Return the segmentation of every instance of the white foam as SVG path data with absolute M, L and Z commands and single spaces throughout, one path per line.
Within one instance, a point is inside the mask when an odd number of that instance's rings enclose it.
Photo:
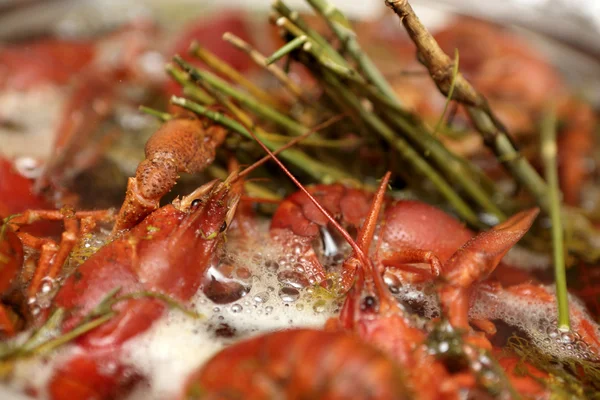
M 223 347 L 223 341 L 216 338 L 206 330 L 205 322 L 201 323 L 194 321 L 178 312 L 174 312 L 156 323 L 151 329 L 125 344 L 123 349 L 125 354 L 122 359 L 125 363 L 134 365 L 139 372 L 148 378 L 151 385 L 138 388 L 131 396 L 132 399 L 156 399 L 173 398 L 180 392 L 187 377 L 190 373 Z
M 600 328 L 589 315 L 580 301 L 573 296 L 569 296 L 570 313 L 572 332 L 561 332 L 557 327 L 557 318 L 556 299 L 546 302 L 535 297 L 520 296 L 507 290 L 499 290 L 494 292 L 483 290 L 476 290 L 469 311 L 469 318 L 474 319 L 501 320 L 505 323 L 522 331 L 529 337 L 533 345 L 537 346 L 540 350 L 559 359 L 574 358 L 583 359 L 598 358 L 600 351 L 593 343 L 585 343 L 577 332 L 584 318 L 590 322 L 596 336 L 600 338 Z M 400 301 L 416 310 L 426 318 L 431 319 L 440 315 L 440 307 L 438 298 L 432 283 L 417 285 L 401 284 L 387 275 L 386 280 L 391 290 Z M 555 298 L 554 286 L 542 286 L 541 288 Z
M 523 297 L 510 292 L 491 293 L 486 291 L 480 291 L 470 310 L 470 318 L 496 319 L 501 320 L 510 325 L 519 328 L 527 334 L 533 343 L 541 350 L 560 359 L 571 358 L 585 359 L 598 358 L 600 351 L 593 343 L 585 343 L 577 332 L 584 318 L 590 322 L 596 336 L 600 338 L 600 330 L 598 326 L 589 315 L 580 301 L 572 296 L 569 296 L 571 326 L 572 330 L 568 332 L 562 332 L 557 327 L 557 321 L 558 317 L 555 298 L 550 303 L 534 297 Z M 554 286 L 542 286 L 544 290 L 555 297 Z
M 155 323 L 150 330 L 130 341 L 124 346 L 125 354 L 122 361 L 132 364 L 143 374 L 149 378 L 151 385 L 138 388 L 130 397 L 134 400 L 142 400 L 172 398 L 180 392 L 187 376 L 225 346 L 240 340 L 266 332 L 294 327 L 322 327 L 328 318 L 334 315 L 340 305 L 336 301 L 318 297 L 310 287 L 301 288 L 297 287 L 298 297 L 293 301 L 279 294 L 280 289 L 287 286 L 278 281 L 277 274 L 284 267 L 292 271 L 294 267 L 302 268 L 303 262 L 295 255 L 291 257 L 289 250 L 276 245 L 260 245 L 271 242 L 263 231 L 255 240 L 242 246 L 235 238 L 229 240 L 222 258 L 239 269 L 253 271 L 251 276 L 241 281 L 250 287 L 244 296 L 230 304 L 215 304 L 200 290 L 191 301 L 194 309 L 205 317 L 196 321 L 177 311 L 173 311 Z M 273 265 L 276 261 L 280 268 L 275 271 Z
M 41 356 L 18 360 L 14 364 L 8 383 L 4 388 L 0 384 L 0 389 L 4 389 L 22 394 L 28 390 L 33 390 L 39 394 L 36 398 L 43 399 L 48 398 L 47 387 L 56 367 L 71 357 L 76 346 L 66 345 L 54 352 L 50 357 Z M 12 399 L 14 397 L 4 397 L 0 396 L 0 398 Z
M 201 366 L 223 347 L 252 336 L 276 330 L 303 327 L 323 327 L 327 319 L 338 314 L 342 301 L 314 287 L 302 275 L 309 265 L 301 250 L 301 241 L 293 237 L 275 241 L 270 237 L 265 224 L 249 239 L 230 236 L 222 252 L 219 262 L 208 271 L 208 275 L 226 283 L 235 283 L 242 289 L 234 293 L 233 300 L 225 304 L 217 304 L 201 289 L 187 305 L 205 317 L 197 321 L 174 309 L 153 324 L 151 329 L 124 344 L 121 361 L 134 367 L 149 380 L 150 384 L 139 385 L 130 397 L 134 400 L 150 400 L 177 397 L 190 373 Z M 565 335 L 556 331 L 556 317 L 555 302 L 545 303 L 538 299 L 521 297 L 506 291 L 493 292 L 479 291 L 473 302 L 470 314 L 471 318 L 482 318 L 503 321 L 522 330 L 529 335 L 533 343 L 548 353 L 561 357 L 591 357 L 590 349 L 575 335 Z M 37 388 L 44 399 L 44 390 L 55 364 L 69 356 L 70 346 L 66 346 L 48 362 L 38 359 L 17 362 L 10 389 L 22 392 L 27 387 Z M 386 275 L 386 282 L 398 299 L 427 318 L 439 317 L 440 309 L 435 287 L 431 284 L 402 284 Z M 340 264 L 349 248 L 343 244 L 338 253 L 322 259 L 329 272 L 339 272 Z M 577 310 L 577 315 L 571 315 L 575 331 L 585 315 L 583 305 L 571 298 L 571 307 Z M 546 287 L 546 291 L 553 295 L 553 288 Z M 317 254 L 322 254 L 322 249 L 316 249 Z

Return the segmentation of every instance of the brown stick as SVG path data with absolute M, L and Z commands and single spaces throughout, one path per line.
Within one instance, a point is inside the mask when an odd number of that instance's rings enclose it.
M 546 183 L 528 161 L 519 154 L 507 133 L 506 129 L 491 110 L 485 97 L 474 88 L 459 71 L 455 78 L 455 87 L 452 95 L 453 99 L 466 105 L 467 111 L 475 127 L 483 137 L 486 145 L 491 149 L 510 172 L 515 179 L 533 195 L 540 206 L 545 212 L 549 212 L 548 188 Z M 386 4 L 398 15 L 410 37 L 417 47 L 420 61 L 425 65 L 438 88 L 447 97 L 453 80 L 453 61 L 440 47 L 433 36 L 426 29 L 414 12 L 411 6 L 407 0 L 386 0 Z

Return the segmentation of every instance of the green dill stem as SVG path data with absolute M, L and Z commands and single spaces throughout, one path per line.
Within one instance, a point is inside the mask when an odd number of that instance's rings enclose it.
M 312 55 L 318 60 L 320 64 L 329 69 L 337 74 L 342 76 L 347 79 L 361 83 L 365 82 L 364 78 L 355 70 L 347 65 L 346 60 L 342 63 L 337 60 L 335 60 L 328 48 L 323 46 L 313 39 L 309 37 L 303 46 L 302 49 Z M 302 30 L 285 17 L 281 17 L 277 19 L 277 25 L 282 27 L 296 37 L 307 36 Z
M 206 97 L 198 97 L 199 90 L 198 92 L 199 88 L 194 86 L 184 86 L 182 92 L 185 96 L 195 101 L 205 105 L 210 105 L 214 104 L 214 99 L 211 98 L 208 102 Z
M 1 347 L 0 356 L 0 361 L 5 361 L 12 358 L 17 358 L 21 356 L 26 356 L 34 350 L 47 342 L 47 337 L 58 331 L 60 325 L 64 319 L 65 313 L 65 309 L 59 308 L 53 312 L 45 323 L 38 329 L 20 346 L 14 347 L 9 344 Z
M 281 157 L 307 173 L 314 178 L 323 183 L 346 182 L 358 185 L 353 177 L 334 167 L 321 163 L 302 152 L 296 149 L 289 149 L 281 153 Z M 208 109 L 187 99 L 174 96 L 170 99 L 172 103 L 183 107 L 198 114 L 202 115 L 247 138 L 252 140 L 252 137 L 245 127 L 237 121 L 231 119 L 220 113 Z M 274 152 L 279 146 L 274 143 L 261 137 L 261 141 Z
M 528 190 L 535 199 L 537 203 L 544 212 L 549 213 L 548 190 L 547 184 L 527 160 L 516 150 L 508 136 L 497 129 L 492 120 L 486 113 L 473 107 L 466 107 L 467 111 L 477 130 L 482 134 L 485 143 L 489 145 L 496 156 L 510 172 L 513 177 Z
M 312 29 L 296 11 L 292 11 L 282 0 L 275 0 L 272 5 L 273 9 L 293 23 L 297 28 L 299 30 L 303 32 L 314 41 L 318 43 L 334 60 L 337 63 L 341 65 L 348 66 L 347 61 L 330 45 L 328 41 L 319 34 L 316 30 Z
M 339 18 L 345 19 L 342 14 L 323 0 L 307 0 L 327 21 L 331 28 L 346 45 L 347 49 L 368 77 L 370 81 L 374 83 L 380 91 L 372 90 L 366 82 L 354 80 L 356 84 L 387 105 L 396 112 L 391 118 L 395 125 L 399 126 L 412 140 L 420 145 L 425 153 L 431 155 L 439 166 L 445 170 L 450 178 L 460 184 L 471 197 L 486 211 L 497 217 L 501 222 L 506 216 L 485 192 L 485 190 L 472 179 L 473 174 L 469 172 L 463 163 L 452 154 L 430 134 L 419 129 L 406 119 L 406 111 L 401 108 L 398 100 L 385 80 L 363 52 L 354 38 L 354 33 L 339 23 L 331 20 L 334 14 Z M 313 47 L 313 51 L 320 55 L 317 59 L 325 68 L 329 66 L 322 63 L 324 53 L 331 57 L 333 53 L 340 55 L 328 45 L 318 49 L 314 48 L 315 43 L 322 43 L 316 39 L 319 33 L 312 33 Z M 281 20 L 277 22 L 297 37 L 309 35 L 301 29 L 287 20 Z M 405 151 L 418 156 L 407 142 L 400 140 L 396 145 L 406 144 Z M 453 197 L 456 204 L 460 208 L 457 196 L 452 196 L 448 190 L 449 186 L 440 182 L 448 196 Z M 348 77 L 348 72 L 329 68 L 343 79 Z M 284 11 L 289 17 L 294 16 L 291 12 Z M 421 164 L 417 159 L 411 156 L 414 162 Z M 339 64 L 348 69 L 347 64 Z M 427 167 L 421 166 L 420 171 Z M 334 57 L 329 58 L 332 62 Z M 335 57 L 336 63 L 339 58 Z M 297 22 L 299 17 L 295 17 Z
M 459 72 L 452 80 L 452 61 L 440 47 L 435 39 L 423 25 L 407 0 L 386 0 L 385 2 L 399 17 L 405 29 L 416 46 L 422 63 L 426 66 L 432 79 L 443 94 L 448 95 L 451 81 L 455 80 L 455 89 L 452 95 L 453 99 L 465 105 L 467 112 L 477 131 L 482 135 L 484 142 L 494 153 L 510 172 L 513 177 L 529 191 L 543 210 L 549 213 L 548 190 L 546 183 L 528 161 L 520 155 L 513 145 L 505 129 L 491 110 L 485 98 Z
M 556 116 L 554 108 L 546 112 L 542 120 L 541 135 L 541 155 L 544 162 L 545 175 L 549 188 L 550 215 L 552 223 L 553 252 L 558 310 L 558 328 L 561 330 L 570 330 L 570 325 L 569 310 L 565 266 L 565 259 L 563 229 L 561 218 L 561 206 L 558 177 L 556 132 L 557 128 L 556 123 Z
M 114 303 L 114 299 L 115 297 L 121 289 L 120 285 L 119 287 L 112 288 L 97 305 L 87 313 L 87 315 L 83 318 L 82 323 L 84 323 L 94 318 L 102 315 L 107 313 L 111 311 L 111 308 Z
M 223 80 L 207 71 L 198 70 L 180 58 L 176 56 L 174 59 L 182 68 L 188 72 L 193 80 L 206 82 L 217 91 L 231 97 L 256 114 L 261 117 L 269 120 L 279 125 L 291 133 L 298 136 L 304 133 L 306 129 L 301 124 L 285 115 L 266 105 L 259 102 L 251 96 L 245 93 L 240 92 Z
M 161 293 L 149 291 L 140 291 L 131 293 L 117 297 L 113 300 L 112 304 L 125 300 L 134 299 L 151 298 L 155 298 L 165 303 L 169 308 L 176 309 L 182 312 L 186 315 L 194 319 L 198 319 L 203 318 L 203 315 L 188 309 L 177 301 L 169 296 L 165 295 Z
M 322 148 L 331 148 L 335 149 L 346 148 L 352 148 L 358 146 L 362 141 L 360 138 L 352 137 L 351 138 L 339 139 L 330 139 L 312 138 L 308 138 L 302 141 L 299 145 L 306 146 Z M 263 136 L 269 140 L 276 142 L 281 142 L 286 143 L 292 141 L 293 137 L 286 136 L 278 134 L 265 132 Z
M 155 117 L 159 119 L 160 121 L 165 122 L 170 120 L 174 117 L 168 113 L 162 112 L 158 110 L 145 106 L 139 106 L 139 110 L 144 113 Z
M 324 70 L 324 75 L 327 82 L 335 87 L 336 92 L 356 110 L 364 121 L 376 132 L 395 148 L 403 158 L 405 158 L 416 170 L 431 181 L 442 195 L 446 198 L 463 219 L 473 226 L 482 226 L 477 216 L 471 209 L 467 203 L 463 200 L 437 171 L 411 147 L 409 143 L 402 138 L 397 136 L 394 131 L 379 118 L 375 114 L 368 111 L 362 106 L 359 99 L 344 85 L 338 81 L 336 77 Z
M 264 68 L 278 80 L 293 95 L 301 100 L 306 104 L 311 104 L 312 101 L 302 88 L 287 75 L 285 71 L 278 66 L 273 64 L 267 64 L 267 58 L 261 53 L 252 47 L 251 45 L 240 38 L 228 32 L 223 35 L 223 39 L 235 47 L 244 52 L 258 65 Z
M 389 119 L 397 126 L 412 140 L 418 143 L 424 152 L 435 161 L 439 168 L 443 170 L 448 178 L 462 187 L 467 194 L 484 210 L 493 215 L 500 221 L 506 220 L 506 216 L 502 210 L 498 207 L 481 186 L 474 180 L 472 171 L 463 163 L 461 159 L 444 147 L 443 144 L 428 132 L 420 130 L 400 116 L 393 115 Z
M 194 41 L 190 48 L 190 53 L 201 60 L 212 69 L 218 73 L 245 88 L 251 94 L 262 102 L 266 103 L 273 107 L 278 107 L 280 103 L 275 98 L 246 78 L 223 60 L 207 49 L 201 46 L 198 42 Z
M 434 153 L 440 153 L 441 167 L 442 169 L 447 162 L 452 163 L 459 162 L 462 166 L 451 168 L 453 174 L 460 174 L 471 175 L 477 180 L 471 183 L 473 188 L 464 188 L 483 209 L 497 216 L 499 220 L 503 220 L 507 217 L 489 200 L 484 199 L 486 192 L 491 194 L 495 192 L 495 183 L 489 177 L 467 160 L 454 154 L 450 151 L 431 133 L 427 129 L 420 121 L 417 117 L 399 105 L 394 103 L 370 85 L 356 85 L 374 104 L 382 106 L 387 109 L 379 111 L 386 116 L 416 143 L 420 146 L 425 153 L 431 153 L 434 158 L 438 157 Z M 457 180 L 462 180 L 462 176 L 454 176 L 449 178 Z M 473 190 L 483 194 L 474 194 Z
M 303 45 L 307 40 L 307 36 L 304 35 L 297 37 L 287 43 L 277 50 L 270 56 L 265 59 L 265 63 L 267 66 L 277 61 L 286 55 L 290 53 Z
M 62 345 L 67 343 L 88 332 L 103 324 L 115 316 L 116 312 L 111 312 L 78 326 L 72 330 L 42 344 L 28 351 L 29 354 L 42 354 L 53 350 Z
M 192 83 L 189 79 L 188 74 L 176 68 L 171 64 L 167 64 L 165 68 L 166 72 L 178 83 L 183 87 L 185 92 L 196 101 L 200 102 L 203 104 L 210 105 L 214 104 L 215 100 L 202 89 L 192 84 Z
M 261 185 L 251 182 L 245 181 L 244 186 L 245 190 L 250 196 L 271 201 L 281 201 L 282 197 L 279 195 Z M 221 179 L 225 179 L 229 175 L 226 170 L 213 164 L 207 167 L 207 171 L 216 178 Z
M 361 48 L 356 39 L 356 35 L 350 28 L 350 24 L 342 13 L 330 3 L 326 0 L 307 0 L 310 5 L 319 13 L 328 24 L 330 28 L 336 35 L 341 42 L 348 53 L 358 64 L 358 68 L 374 86 L 378 88 L 386 97 L 396 104 L 400 103 L 394 91 L 379 70 Z
M 452 74 L 452 79 L 451 83 L 450 88 L 446 97 L 444 108 L 441 114 L 433 132 L 433 136 L 436 136 L 442 125 L 450 103 L 452 100 L 453 95 L 456 83 L 456 78 L 459 72 L 459 54 L 458 49 L 455 48 L 455 56 Z
M 64 319 L 65 315 L 65 309 L 59 308 L 53 312 L 43 326 L 34 333 L 18 350 L 18 354 L 26 354 L 34 349 L 39 346 L 45 343 L 48 332 L 54 330 L 58 330 Z
M 272 142 L 279 142 L 283 141 L 287 143 L 291 143 L 296 141 L 303 136 L 313 135 L 318 137 L 306 137 L 302 139 L 302 143 L 309 141 L 314 146 L 339 148 L 341 144 L 348 144 L 348 140 L 329 140 L 320 138 L 315 133 L 324 128 L 319 128 L 315 131 L 315 127 L 309 129 L 298 124 L 298 130 L 302 131 L 302 135 L 291 137 L 265 132 L 259 125 L 254 127 L 254 123 L 251 117 L 228 99 L 209 85 L 203 80 L 196 80 L 196 82 L 208 91 L 210 95 L 216 99 L 232 113 L 245 127 L 252 127 L 260 136 L 260 137 Z M 194 80 L 197 76 L 192 72 L 191 76 Z M 264 159 L 269 159 L 266 155 Z M 324 124 L 329 125 L 326 121 Z

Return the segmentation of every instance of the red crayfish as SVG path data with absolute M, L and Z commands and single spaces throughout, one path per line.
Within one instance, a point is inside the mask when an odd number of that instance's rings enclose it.
M 280 215 L 292 215 L 304 222 L 298 226 L 288 225 L 295 233 L 309 232 L 314 237 L 320 227 L 331 226 L 351 245 L 353 252 L 343 263 L 342 282 L 350 282 L 343 289 L 348 290 L 339 318 L 328 321 L 323 331 L 296 329 L 268 334 L 236 344 L 219 353 L 191 375 L 181 398 L 235 398 L 240 397 L 256 399 L 279 397 L 292 398 L 313 397 L 338 399 L 347 398 L 349 385 L 364 398 L 459 398 L 459 389 L 476 387 L 477 378 L 468 371 L 451 372 L 427 350 L 425 332 L 416 325 L 391 294 L 383 279 L 384 272 L 391 267 L 404 267 L 408 264 L 428 263 L 438 285 L 443 314 L 453 328 L 465 333 L 466 353 L 473 354 L 473 349 L 492 350 L 486 338 L 471 331 L 468 313 L 473 291 L 477 290 L 477 284 L 491 274 L 505 254 L 528 230 L 539 211 L 535 209 L 520 212 L 487 232 L 475 236 L 453 219 L 437 209 L 419 202 L 396 202 L 384 215 L 384 225 L 380 240 L 388 240 L 397 248 L 370 258 L 369 251 L 376 230 L 380 210 L 387 201 L 384 194 L 389 178 L 387 174 L 363 220 L 355 242 L 323 205 L 290 174 L 286 172 L 301 189 L 302 195 L 296 193 Z M 366 369 L 363 375 L 356 376 L 356 366 L 365 363 L 365 352 L 373 352 L 372 345 L 383 352 L 370 358 L 379 367 Z M 431 237 L 454 234 L 437 247 L 422 232 L 424 221 L 430 222 L 427 232 L 434 232 Z M 348 332 L 354 332 L 361 340 L 355 345 L 356 351 L 343 353 L 336 349 L 348 346 Z M 519 382 L 522 389 L 538 393 L 541 389 L 537 381 Z M 340 187 L 335 185 L 331 190 L 339 211 Z M 413 211 L 407 226 L 399 215 L 408 209 Z M 408 376 L 404 385 L 398 385 L 401 381 L 398 366 Z M 312 367 L 318 361 L 321 374 L 314 374 Z M 322 194 L 327 188 L 322 186 L 313 191 Z M 304 197 L 315 207 L 309 209 L 307 201 L 297 202 Z M 410 267 L 410 271 L 419 273 L 419 268 Z M 422 245 L 428 245 L 429 250 L 422 250 Z M 472 321 L 477 325 L 486 325 L 478 321 Z M 371 196 L 363 194 L 363 199 Z

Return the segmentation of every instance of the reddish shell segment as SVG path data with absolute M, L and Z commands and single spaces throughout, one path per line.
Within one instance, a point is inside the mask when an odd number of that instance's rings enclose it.
M 32 193 L 33 181 L 20 174 L 14 167 L 11 161 L 0 156 L 0 217 L 6 217 L 13 214 L 19 213 L 28 209 L 46 209 L 51 208 L 49 203 L 42 197 Z
M 296 329 L 262 335 L 226 348 L 210 360 L 201 368 L 190 376 L 180 399 L 242 399 L 252 400 L 282 398 L 295 399 L 311 398 L 328 399 L 398 399 L 410 398 L 404 385 L 403 375 L 397 365 L 377 350 L 349 333 L 304 329 Z
M 221 243 L 223 223 L 237 202 L 231 203 L 232 193 L 226 185 L 220 184 L 189 211 L 180 211 L 170 204 L 157 210 L 126 234 L 100 249 L 73 273 L 61 288 L 55 298 L 55 305 L 69 310 L 71 314 L 63 327 L 68 331 L 113 290 L 120 287 L 119 295 L 148 290 L 160 292 L 181 301 L 186 301 L 198 290 L 206 270 L 216 255 L 217 246 Z M 164 309 L 163 303 L 151 298 L 121 301 L 114 307 L 120 313 L 109 321 L 81 338 L 79 342 L 96 347 L 116 346 L 148 328 Z
M 494 355 L 497 357 L 498 362 L 504 371 L 514 389 L 522 396 L 531 396 L 531 398 L 545 398 L 548 394 L 548 390 L 543 384 L 544 380 L 549 378 L 548 374 L 536 368 L 532 365 L 523 361 L 521 357 L 514 355 L 507 354 L 505 349 L 495 349 Z
M 229 12 L 207 20 L 205 17 L 194 21 L 185 28 L 182 34 L 173 45 L 171 50 L 166 53 L 170 55 L 175 54 L 179 54 L 187 61 L 196 64 L 200 62 L 189 54 L 188 50 L 192 41 L 198 41 L 200 45 L 204 47 L 217 56 L 222 59 L 236 70 L 242 73 L 252 70 L 255 66 L 251 59 L 242 52 L 227 44 L 223 41 L 222 37 L 225 32 L 230 32 L 235 35 L 252 44 L 255 42 L 252 39 L 252 28 L 249 23 L 247 18 L 243 13 L 235 12 Z M 165 93 L 181 95 L 182 87 L 173 80 L 169 80 L 166 85 Z
M 205 121 L 194 117 L 179 116 L 164 123 L 148 140 L 145 147 L 145 159 L 138 165 L 135 178 L 129 178 L 126 196 L 113 229 L 114 233 L 129 229 L 159 207 L 160 200 L 165 195 L 175 186 L 180 172 L 196 173 L 202 170 L 214 160 L 217 148 L 224 140 L 226 133 L 225 129 L 216 125 L 205 127 Z
M 457 220 L 438 208 L 419 201 L 401 200 L 386 207 L 384 216 L 383 239 L 392 249 L 407 248 L 432 250 L 443 263 L 461 246 L 473 237 L 474 233 Z M 360 227 L 367 215 L 372 194 L 362 190 L 352 189 L 337 185 L 317 185 L 308 189 L 331 215 L 349 226 Z M 288 229 L 298 236 L 313 237 L 318 235 L 320 226 L 327 226 L 327 220 L 303 192 L 296 192 L 285 199 L 278 208 L 271 222 L 271 229 Z
M 449 259 L 455 251 L 473 237 L 474 233 L 457 220 L 438 208 L 419 201 L 407 200 L 401 200 L 386 208 L 384 216 L 385 223 L 383 233 L 383 239 L 392 249 L 397 250 L 404 248 L 429 250 L 436 254 L 442 263 Z
M 460 21 L 436 33 L 435 38 L 442 49 L 448 54 L 453 54 L 457 48 L 460 55 L 460 67 L 463 72 L 484 95 L 492 100 L 511 101 L 534 108 L 542 105 L 548 97 L 549 93 L 556 92 L 561 86 L 561 81 L 557 72 L 544 59 L 536 50 L 505 30 L 487 23 L 471 19 L 461 19 Z
M 168 205 L 157 210 L 129 231 L 99 250 L 85 262 L 68 278 L 55 297 L 55 306 L 65 308 L 69 314 L 62 327 L 64 332 L 71 330 L 110 293 L 119 288 L 117 296 L 146 291 L 159 292 L 180 301 L 186 301 L 198 290 L 208 266 L 213 262 L 223 238 L 223 234 L 233 215 L 239 199 L 239 191 L 227 181 L 223 183 L 210 182 L 183 199 L 175 202 L 181 209 Z M 110 399 L 118 397 L 131 375 L 119 359 L 122 343 L 147 330 L 161 315 L 167 306 L 156 298 L 142 296 L 117 302 L 111 308 L 118 313 L 107 322 L 77 338 L 82 353 L 68 360 L 52 377 L 49 386 L 53 400 L 82 399 Z M 113 372 L 107 373 L 106 368 Z
M 344 225 L 359 227 L 368 213 L 371 194 L 362 190 L 347 188 L 342 185 L 318 185 L 308 188 L 309 192 L 313 195 L 326 210 L 338 220 L 342 221 Z M 303 192 L 298 191 L 285 199 L 278 208 L 271 221 L 271 230 L 278 229 L 289 229 L 296 235 L 308 237 L 313 237 L 319 235 L 319 226 L 327 226 L 327 220 L 317 208 Z
M 140 378 L 128 368 L 115 363 L 112 352 L 93 354 L 78 354 L 67 363 L 60 366 L 56 369 L 48 389 L 51 400 L 79 400 L 102 399 L 112 399 L 117 398 L 125 392 L 127 387 L 132 385 Z
M 44 83 L 59 84 L 66 84 L 71 78 L 90 64 L 95 55 L 95 46 L 91 43 L 83 41 L 69 41 L 54 39 L 44 39 L 29 43 L 25 46 L 17 44 L 4 47 L 0 52 L 0 88 L 9 88 L 17 90 L 25 90 Z
M 4 293 L 11 288 L 17 275 L 20 270 L 23 263 L 23 247 L 17 235 L 8 227 L 4 227 L 0 224 L 0 230 L 5 229 L 4 234 L 0 236 L 0 295 Z
M 23 176 L 14 168 L 13 164 L 10 160 L 3 158 L 0 154 L 0 218 L 4 218 L 31 209 L 50 209 L 54 207 L 42 196 L 33 192 L 34 181 Z M 39 221 L 30 225 L 26 225 L 19 229 L 22 232 L 27 232 L 37 236 L 41 236 L 58 235 L 62 231 L 61 227 L 51 222 L 45 221 Z

